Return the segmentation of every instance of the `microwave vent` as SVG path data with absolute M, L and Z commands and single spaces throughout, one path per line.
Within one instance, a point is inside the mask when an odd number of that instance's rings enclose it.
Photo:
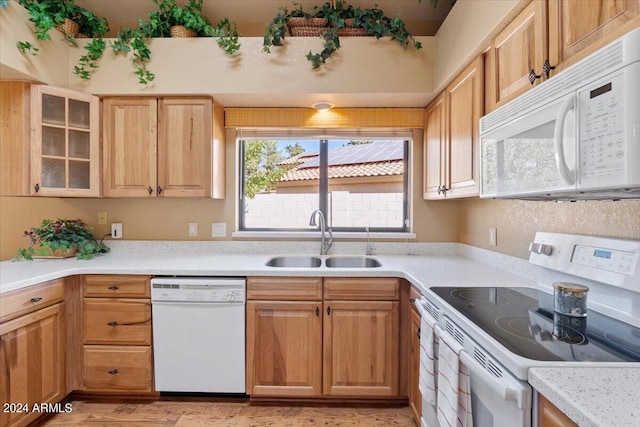
M 526 92 L 510 102 L 481 118 L 480 123 L 480 135 L 502 124 L 510 121 L 528 112 L 534 107 L 540 105 L 541 101 L 549 102 L 582 86 L 597 77 L 611 72 L 621 67 L 624 63 L 623 40 L 617 40 L 607 46 L 568 68 L 536 87 Z

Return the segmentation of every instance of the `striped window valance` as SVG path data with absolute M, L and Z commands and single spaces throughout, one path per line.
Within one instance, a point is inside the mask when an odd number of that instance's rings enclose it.
M 424 122 L 424 109 L 420 108 L 335 108 L 329 111 L 321 112 L 307 108 L 225 108 L 225 128 L 317 128 L 321 129 L 340 128 L 356 129 L 361 128 L 401 128 L 408 129 L 423 128 Z

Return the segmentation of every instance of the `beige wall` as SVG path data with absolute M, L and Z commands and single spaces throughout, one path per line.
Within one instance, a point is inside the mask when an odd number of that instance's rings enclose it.
M 537 231 L 541 231 L 579 234 L 640 240 L 640 201 L 619 201 L 615 202 L 595 201 L 570 203 L 512 200 L 489 200 L 472 199 L 461 202 L 460 209 L 460 242 L 523 258 L 528 258 L 528 245 Z M 489 227 L 497 227 L 497 247 L 489 247 Z

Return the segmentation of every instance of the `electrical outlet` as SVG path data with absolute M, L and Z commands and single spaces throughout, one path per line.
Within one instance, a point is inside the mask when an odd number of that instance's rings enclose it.
M 101 225 L 106 225 L 107 223 L 107 212 L 105 211 L 99 211 L 98 214 L 98 224 Z
M 495 228 L 490 228 L 489 231 L 489 245 L 494 247 L 497 246 L 497 229 Z
M 188 226 L 188 236 L 191 237 L 196 237 L 198 234 L 198 224 L 196 223 L 189 223 Z
M 226 237 L 226 223 L 212 223 L 212 237 Z
M 119 239 L 123 237 L 123 224 L 121 223 L 112 223 L 111 226 L 111 237 L 114 239 Z

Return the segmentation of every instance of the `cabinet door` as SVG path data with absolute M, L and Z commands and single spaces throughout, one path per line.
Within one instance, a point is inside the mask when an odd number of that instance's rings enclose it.
M 486 111 L 489 112 L 511 100 L 533 87 L 529 79 L 529 74 L 533 69 L 536 75 L 542 75 L 542 66 L 547 56 L 546 52 L 547 40 L 545 6 L 546 0 L 533 0 L 495 39 L 486 54 Z M 534 84 L 541 82 L 542 78 L 534 80 Z
M 572 58 L 571 64 L 579 59 L 576 55 L 583 57 L 589 53 L 607 44 L 638 25 L 640 21 L 640 0 L 563 0 L 549 0 L 549 53 L 551 65 L 557 65 L 556 73 L 571 63 L 565 63 Z
M 325 395 L 342 396 L 397 396 L 399 380 L 399 302 L 367 301 L 326 301 L 324 308 L 324 319 L 323 342 L 324 351 L 323 364 L 323 390 Z
M 157 102 L 155 98 L 109 98 L 104 100 L 103 107 L 104 146 L 103 155 L 104 170 L 103 175 L 104 197 L 155 197 L 157 190 Z
M 577 427 L 577 424 L 573 422 L 570 418 L 543 396 L 539 394 L 538 409 L 539 427 Z
M 447 176 L 445 197 L 463 197 L 479 195 L 479 121 L 483 112 L 483 64 L 482 57 L 479 57 L 456 78 L 446 90 L 447 98 L 448 126 L 448 148 L 446 152 L 446 160 Z
M 212 159 L 212 126 L 213 120 L 211 99 L 169 98 L 159 100 L 158 180 L 158 195 L 168 197 L 210 197 L 212 185 L 211 175 Z
M 91 95 L 43 85 L 32 85 L 31 92 L 31 195 L 75 197 L 80 196 L 96 197 L 100 195 L 99 148 L 99 99 Z
M 60 401 L 64 396 L 65 385 L 64 380 L 65 352 L 64 303 L 59 303 L 4 323 L 0 325 L 0 403 L 28 404 L 30 409 L 37 403 L 54 403 Z M 37 412 L 10 412 L 0 411 L 0 426 L 26 426 L 41 414 Z
M 253 396 L 320 396 L 322 383 L 322 331 L 321 302 L 263 301 L 248 301 L 247 306 L 247 393 Z
M 423 161 L 423 190 L 425 199 L 434 199 L 443 198 L 445 194 L 440 191 L 445 182 L 445 170 L 444 166 L 445 158 L 446 136 L 446 94 L 443 92 L 428 106 L 425 112 L 424 158 Z
M 0 196 L 25 196 L 30 194 L 30 176 L 29 161 L 30 139 L 30 83 L 21 81 L 0 81 Z
M 409 377 L 409 391 L 408 389 L 409 405 L 415 418 L 419 424 L 422 414 L 422 399 L 419 387 L 420 359 L 420 334 L 421 316 L 414 308 L 410 308 L 410 326 Z

